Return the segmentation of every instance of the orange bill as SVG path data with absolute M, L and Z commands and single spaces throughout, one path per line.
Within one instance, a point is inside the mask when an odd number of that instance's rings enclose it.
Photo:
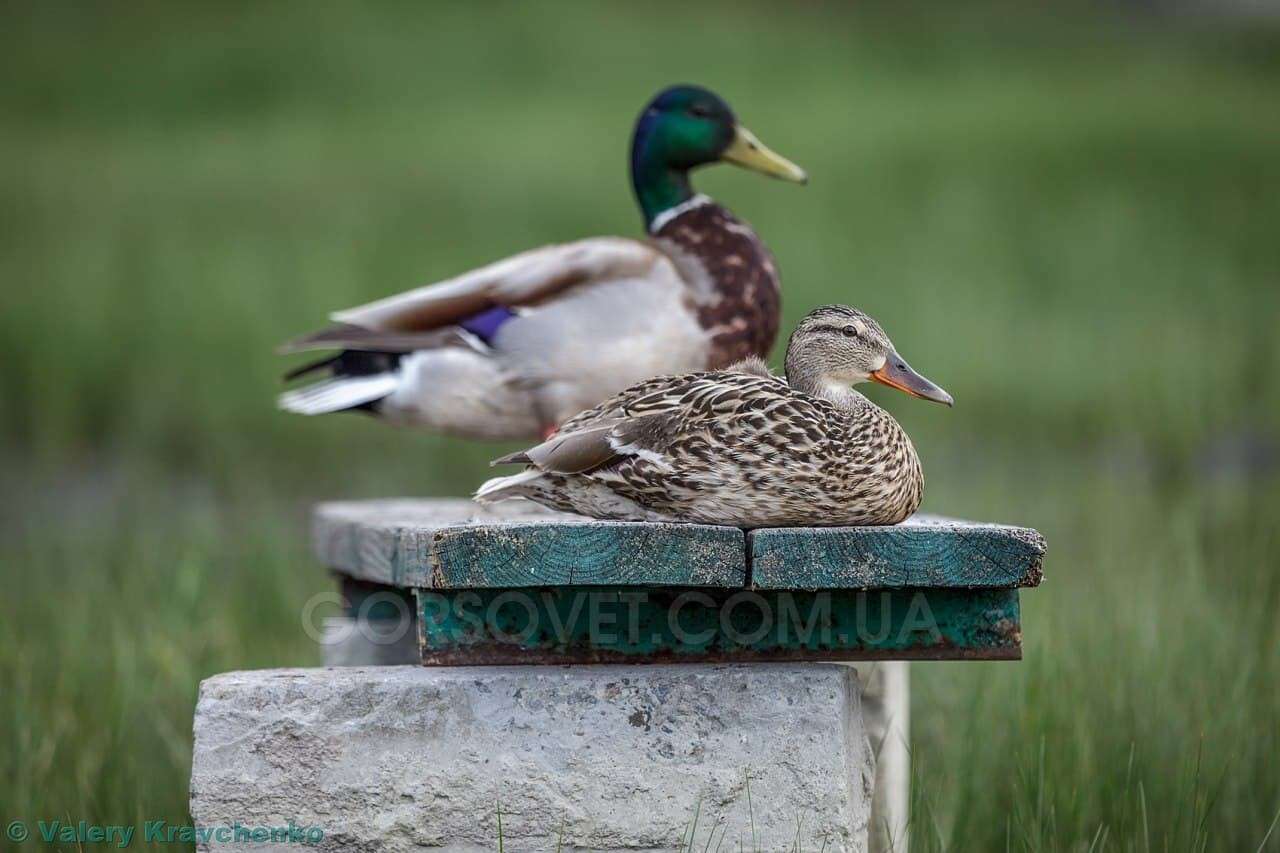
M 883 366 L 870 374 L 870 378 L 874 381 L 899 390 L 912 396 L 941 403 L 948 406 L 953 406 L 953 398 L 944 390 L 916 372 L 895 351 L 890 353 Z

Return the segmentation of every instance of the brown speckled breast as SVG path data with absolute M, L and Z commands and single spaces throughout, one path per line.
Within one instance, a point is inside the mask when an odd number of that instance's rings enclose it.
M 704 269 L 710 279 L 712 293 L 701 295 L 694 307 L 699 321 L 712 337 L 707 370 L 719 369 L 751 356 L 768 357 L 779 330 L 781 307 L 780 283 L 773 257 L 751 228 L 718 204 L 709 202 L 686 211 L 664 224 L 653 236 L 659 244 L 672 243 L 677 253 L 692 258 Z

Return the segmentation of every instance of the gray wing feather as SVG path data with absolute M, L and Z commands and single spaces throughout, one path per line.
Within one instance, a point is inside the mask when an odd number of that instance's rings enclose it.
M 537 446 L 497 459 L 493 464 L 525 462 L 545 471 L 567 474 L 581 473 L 598 467 L 612 460 L 616 455 L 616 450 L 609 442 L 609 434 L 616 425 L 616 420 L 594 424 L 579 430 L 558 433 Z
M 369 329 L 347 324 L 338 324 L 315 333 L 289 342 L 279 347 L 278 352 L 285 354 L 316 349 L 338 349 L 362 351 L 404 353 L 450 345 L 463 345 L 467 342 L 452 327 L 422 332 L 393 332 Z
M 678 420 L 674 415 L 662 413 L 631 418 L 601 420 L 572 431 L 558 433 L 535 447 L 499 458 L 491 464 L 527 463 L 543 471 L 564 474 L 576 474 L 588 472 L 605 466 L 637 449 L 661 452 L 675 432 Z

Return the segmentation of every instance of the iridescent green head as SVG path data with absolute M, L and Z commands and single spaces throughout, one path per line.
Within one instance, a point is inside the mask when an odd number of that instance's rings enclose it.
M 729 105 L 716 94 L 698 86 L 682 85 L 663 90 L 650 102 L 637 120 L 632 142 L 631 165 L 633 187 L 648 227 L 661 213 L 693 198 L 687 173 L 696 167 L 717 162 L 731 162 L 768 175 L 800 183 L 808 180 L 803 170 L 767 148 L 749 131 L 738 123 Z

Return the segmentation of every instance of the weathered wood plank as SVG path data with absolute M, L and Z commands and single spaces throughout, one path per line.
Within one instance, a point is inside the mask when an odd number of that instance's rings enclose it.
M 746 583 L 745 536 L 736 528 L 675 524 L 649 524 L 589 521 L 507 523 L 438 530 L 431 538 L 429 560 L 406 569 L 405 579 L 413 586 L 447 589 L 466 588 L 516 588 L 552 585 L 683 586 L 740 587 Z
M 356 579 L 403 587 L 456 588 L 510 588 L 563 585 L 692 586 L 742 587 L 750 564 L 750 582 L 756 589 L 999 588 L 1036 585 L 1040 580 L 1045 541 L 1031 529 L 922 516 L 893 527 L 739 529 L 699 525 L 648 524 L 594 521 L 515 501 L 484 509 L 466 500 L 385 500 L 323 504 L 316 508 L 313 539 L 317 556 L 328 566 Z
M 937 588 L 1000 588 L 1037 586 L 1041 579 L 1045 543 L 1039 532 L 1026 528 L 963 521 L 934 516 L 917 516 L 900 525 L 879 527 L 811 528 L 773 528 L 748 531 L 752 586 L 758 589 L 881 589 L 918 587 Z
M 773 590 L 590 588 L 568 586 L 534 590 L 417 590 L 420 645 L 425 665 L 546 664 L 631 662 L 638 663 L 733 661 L 928 659 L 1017 659 L 1021 657 L 1019 594 L 1016 589 L 968 590 L 797 591 Z
M 506 502 L 490 510 L 462 500 L 427 501 L 397 500 L 321 504 L 317 509 L 313 529 L 313 546 L 322 563 L 360 580 L 399 586 L 438 588 L 512 588 L 555 585 L 657 585 L 742 587 L 746 581 L 746 546 L 743 532 L 735 528 L 694 525 L 606 522 L 546 511 L 529 503 Z
M 513 501 L 491 508 L 483 508 L 465 499 L 381 499 L 321 503 L 314 509 L 312 525 L 312 546 L 316 557 L 326 566 L 354 578 L 390 585 L 399 585 L 406 567 L 423 558 L 421 540 L 446 527 L 531 519 L 577 518 L 569 515 L 552 513 L 536 505 Z

